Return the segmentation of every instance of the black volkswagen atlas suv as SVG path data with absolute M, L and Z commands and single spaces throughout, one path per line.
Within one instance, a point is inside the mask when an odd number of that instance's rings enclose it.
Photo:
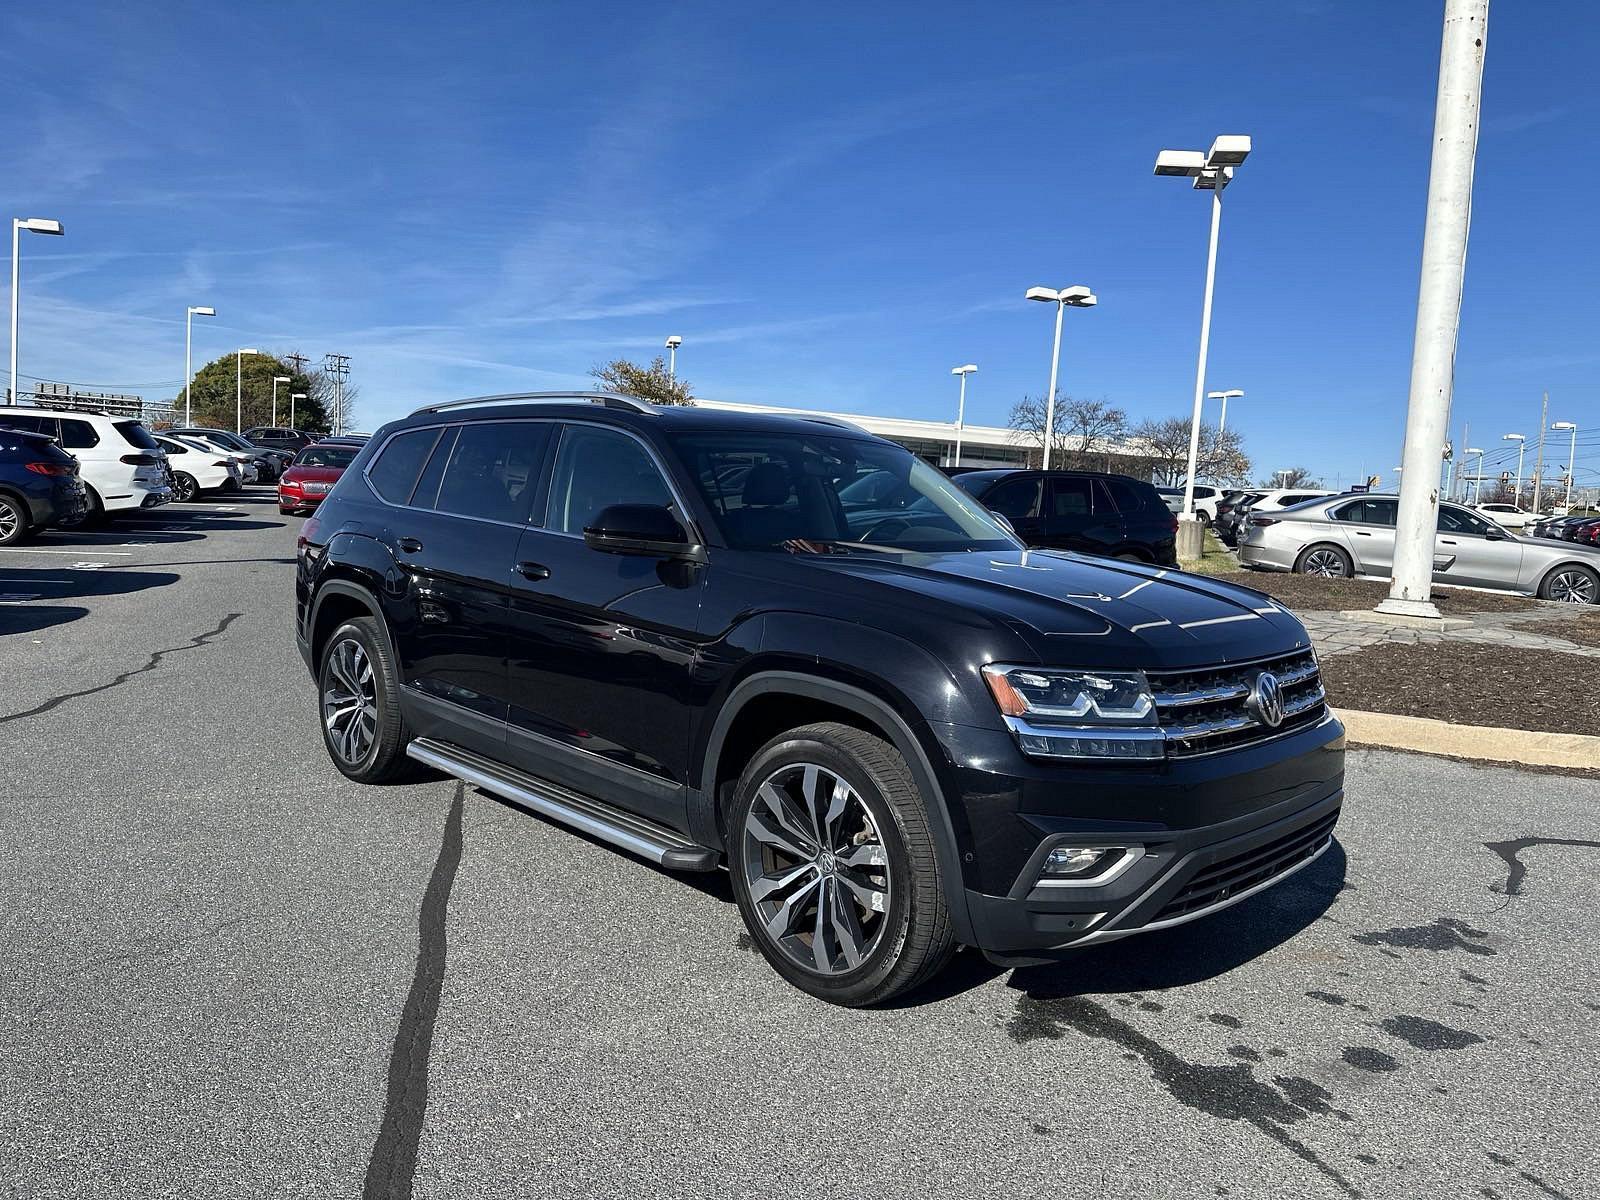
M 877 1003 L 929 980 L 963 944 L 1006 966 L 1053 960 L 1072 949 L 1204 918 L 1296 872 L 1328 849 L 1342 800 L 1344 731 L 1325 703 L 1316 660 L 1301 622 L 1261 593 L 1166 568 L 1024 547 L 1001 521 L 939 471 L 898 446 L 835 419 L 733 414 L 597 394 L 529 394 L 434 404 L 377 432 L 300 532 L 295 612 L 300 649 L 315 677 L 327 750 L 345 776 L 374 783 L 431 767 L 673 871 L 727 870 L 750 937 L 778 973 L 812 995 L 847 1006 Z

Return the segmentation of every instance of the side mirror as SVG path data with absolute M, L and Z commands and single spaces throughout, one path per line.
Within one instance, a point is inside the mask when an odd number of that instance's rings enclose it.
M 680 558 L 699 560 L 704 558 L 704 548 L 691 543 L 684 528 L 665 506 L 644 504 L 615 504 L 602 509 L 584 530 L 584 542 L 592 549 L 615 554 Z
M 1495 541 L 1508 540 L 1508 534 L 1503 530 L 1499 528 L 1492 528 L 1484 535 L 1487 541 Z

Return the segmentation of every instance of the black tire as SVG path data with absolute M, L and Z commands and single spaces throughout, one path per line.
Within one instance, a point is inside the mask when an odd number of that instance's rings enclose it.
M 102 528 L 109 524 L 111 517 L 99 495 L 93 488 L 86 485 L 88 494 L 89 504 L 88 511 L 80 523 L 82 528 L 95 529 Z
M 1539 594 L 1540 599 L 1590 604 L 1600 603 L 1600 574 L 1590 567 L 1580 564 L 1564 564 L 1549 572 L 1540 585 Z
M 822 1000 L 850 1008 L 878 1004 L 927 982 L 948 962 L 956 947 L 927 805 L 902 755 L 887 741 L 861 729 L 837 723 L 818 723 L 781 734 L 755 754 L 740 778 L 727 815 L 726 840 L 734 893 L 750 936 L 772 967 L 794 986 Z M 819 877 L 810 906 L 799 902 L 780 939 L 771 933 L 759 906 L 765 902 L 783 910 L 788 903 L 752 897 L 752 874 L 762 883 L 772 846 L 746 830 L 765 785 L 812 767 L 832 775 L 849 787 L 852 807 L 842 814 L 808 868 Z M 802 962 L 795 952 L 816 960 L 815 933 L 793 929 L 801 921 L 819 928 L 817 896 L 843 896 L 856 932 L 864 933 L 863 918 L 871 924 L 871 935 L 856 947 L 864 951 L 855 965 L 829 969 L 829 956 L 849 962 L 835 924 L 823 931 L 823 968 Z M 839 882 L 851 874 L 888 895 L 880 909 L 850 900 L 857 887 Z M 844 866 L 845 855 L 879 849 L 884 865 Z M 861 816 L 860 831 L 841 842 L 852 816 Z M 834 957 L 827 944 L 831 936 L 840 953 Z M 803 880 L 794 896 L 811 889 Z M 781 873 L 792 868 L 778 863 L 772 870 Z M 826 869 L 814 865 L 826 857 Z
M 354 618 L 338 627 L 324 645 L 318 667 L 318 714 L 326 748 L 335 766 L 350 779 L 365 783 L 393 782 L 417 774 L 415 765 L 404 753 L 410 737 L 401 712 L 399 696 L 399 674 L 383 632 L 375 617 Z M 353 681 L 362 701 L 359 712 L 353 713 L 347 722 L 330 725 L 330 706 L 342 711 L 335 698 L 345 694 Z M 343 735 L 353 721 L 370 733 L 359 748 Z M 370 689 L 365 677 L 348 669 L 353 660 L 371 668 Z
M 1302 551 L 1295 561 L 1294 573 L 1330 578 L 1354 578 L 1354 564 L 1349 554 L 1341 548 L 1331 543 L 1316 543 Z M 1328 570 L 1315 569 L 1317 564 L 1329 564 Z
M 179 502 L 190 502 L 198 498 L 201 490 L 196 480 L 190 473 L 176 470 L 173 474 L 173 499 Z
M 32 519 L 30 510 L 24 502 L 11 495 L 0 493 L 0 546 L 9 546 L 25 539 L 31 531 Z

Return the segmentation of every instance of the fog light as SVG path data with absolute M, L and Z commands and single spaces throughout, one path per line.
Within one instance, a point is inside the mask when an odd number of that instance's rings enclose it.
M 1046 856 L 1041 872 L 1047 876 L 1064 877 L 1085 875 L 1096 867 L 1110 855 L 1118 852 L 1114 848 L 1056 847 Z

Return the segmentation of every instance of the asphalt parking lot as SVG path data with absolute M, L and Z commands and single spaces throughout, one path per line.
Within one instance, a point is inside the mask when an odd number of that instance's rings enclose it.
M 266 488 L 227 503 L 174 505 L 97 532 L 54 532 L 0 555 L 0 723 L 6 782 L 0 820 L 0 1179 L 11 1196 L 684 1196 L 1575 1197 L 1595 1195 L 1593 1141 L 1600 1087 L 1600 782 L 1373 752 L 1352 754 L 1347 808 L 1334 849 L 1287 883 L 1202 923 L 1092 949 L 1065 966 L 1002 973 L 966 953 L 933 990 L 887 1011 L 839 1011 L 787 989 L 748 946 L 724 879 L 667 875 L 451 781 L 368 789 L 344 781 L 321 749 L 310 683 L 292 643 L 293 519 L 280 518 Z

